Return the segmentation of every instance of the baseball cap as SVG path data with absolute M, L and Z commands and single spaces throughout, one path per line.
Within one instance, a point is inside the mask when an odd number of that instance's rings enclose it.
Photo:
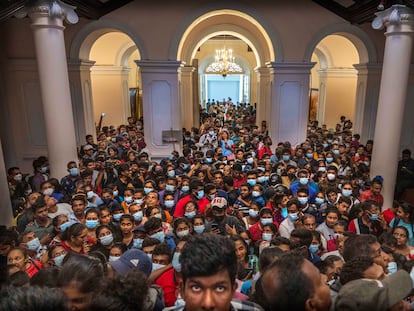
M 150 259 L 146 253 L 138 249 L 131 249 L 122 254 L 118 260 L 109 263 L 116 272 L 122 276 L 127 274 L 131 270 L 135 268 L 139 270 L 149 276 L 152 270 L 152 263 Z
M 86 150 L 90 150 L 93 149 L 93 146 L 89 144 L 85 145 L 83 148 L 86 152 Z
M 221 197 L 216 197 L 212 200 L 211 205 L 214 209 L 214 207 L 221 209 L 226 208 L 227 206 L 227 200 L 225 198 Z
M 124 138 L 121 136 L 116 136 L 115 141 L 115 142 L 119 142 L 124 141 Z
M 134 232 L 138 231 L 146 233 L 146 231 L 144 227 L 144 225 L 140 225 L 135 227 L 134 227 L 132 231 Z
M 335 305 L 335 310 L 352 311 L 369 311 L 373 310 L 378 311 L 386 311 L 409 295 L 413 287 L 413 284 L 409 274 L 405 270 L 400 270 L 395 273 L 387 277 L 381 281 L 369 279 L 360 279 L 352 281 L 344 285 L 339 291 Z

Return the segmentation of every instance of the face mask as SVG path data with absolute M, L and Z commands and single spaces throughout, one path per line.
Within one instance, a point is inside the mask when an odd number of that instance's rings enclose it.
M 307 177 L 303 177 L 299 179 L 300 184 L 305 185 L 308 183 L 309 179 Z
M 327 157 L 326 160 L 327 163 L 331 163 L 333 160 L 333 158 L 331 157 Z
M 111 234 L 104 236 L 100 238 L 100 241 L 102 245 L 106 246 L 110 245 L 113 241 L 113 235 Z
M 43 191 L 44 196 L 45 195 L 51 196 L 53 194 L 54 190 L 53 188 L 49 188 Z
M 252 153 L 251 151 L 252 157 L 254 157 L 256 156 L 256 153 L 253 151 Z
M 143 212 L 141 211 L 139 211 L 133 214 L 133 216 L 134 220 L 138 222 L 142 220 L 143 216 Z
M 180 272 L 181 272 L 181 265 L 179 261 L 180 255 L 180 253 L 174 252 L 173 258 L 172 260 L 172 264 L 175 271 Z
M 261 183 L 262 183 L 266 182 L 266 178 L 267 180 L 266 176 L 259 176 L 258 178 L 258 182 Z
M 352 195 L 352 190 L 346 189 L 342 189 L 342 193 L 344 197 L 348 197 Z
M 117 261 L 120 257 L 121 256 L 109 256 L 108 262 L 113 262 Z
M 288 212 L 286 207 L 282 207 L 281 212 L 282 217 L 284 218 L 288 217 Z
M 338 149 L 336 149 L 332 151 L 334 155 L 339 155 L 340 153 Z
M 170 154 L 169 156 L 168 154 L 168 160 L 173 160 L 174 159 L 174 155 Z
M 309 251 L 313 254 L 315 254 L 319 249 L 319 245 L 310 244 L 312 245 L 309 246 Z
M 153 188 L 150 188 L 144 187 L 144 193 L 147 194 L 151 192 L 152 190 L 153 192 Z
M 307 153 L 306 155 L 308 159 L 312 159 L 313 158 L 313 154 L 311 153 Z
M 256 218 L 258 216 L 259 212 L 255 210 L 251 209 L 249 209 L 249 216 L 253 218 Z
M 286 155 L 285 155 L 282 156 L 283 161 L 287 162 L 288 160 L 289 162 L 290 156 Z
M 120 191 L 116 190 L 114 191 L 113 192 L 113 196 L 116 197 L 118 196 L 119 192 Z
M 280 175 L 281 173 L 281 169 L 277 168 L 279 169 L 276 169 L 276 174 Z
M 68 221 L 60 225 L 60 229 L 62 232 L 67 231 L 65 230 L 71 226 L 71 223 Z
M 197 199 L 199 199 L 199 200 L 204 197 L 204 190 L 199 190 L 201 191 L 198 191 L 196 195 Z
M 152 272 L 153 272 L 164 267 L 165 267 L 165 265 L 154 263 L 152 263 Z
M 210 195 L 208 196 L 210 201 L 211 201 L 217 196 L 214 194 L 212 195 Z
M 289 219 L 293 222 L 297 221 L 299 217 L 297 212 L 295 213 L 289 213 L 288 215 Z
M 166 191 L 173 192 L 175 191 L 175 186 L 171 185 L 166 185 Z
M 182 167 L 185 172 L 188 168 L 188 164 L 183 163 L 183 167 Z
M 261 220 L 260 220 L 262 225 L 265 225 L 273 223 L 273 219 L 271 218 L 261 218 Z
M 148 166 L 148 171 L 151 171 L 153 168 L 153 166 L 151 165 Z
M 25 195 L 27 196 L 31 194 L 32 193 L 32 189 L 29 189 L 25 191 Z
M 191 219 L 195 217 L 196 213 L 195 211 L 190 211 L 192 212 L 185 212 L 184 216 L 187 218 L 190 218 Z
M 248 158 L 247 161 L 248 164 L 253 164 L 254 160 L 253 158 Z
M 152 262 L 152 254 L 147 254 L 147 255 Z
M 258 191 L 252 191 L 253 198 L 254 197 L 258 197 L 262 194 Z
M 378 218 L 378 214 L 369 214 L 369 219 L 372 221 L 376 221 Z
M 364 162 L 365 166 L 369 167 L 367 166 L 369 166 L 369 162 L 367 161 Z
M 79 171 L 77 167 L 73 167 L 75 168 L 71 168 L 69 171 L 70 175 L 73 176 L 77 176 L 79 175 Z
M 130 196 L 126 197 L 124 197 L 124 201 L 128 204 L 132 203 L 133 202 L 133 198 Z
M 214 136 L 215 134 L 215 132 L 214 131 L 210 131 L 209 134 L 210 136 Z
M 330 144 L 324 143 L 323 146 L 324 149 L 328 147 L 329 145 Z
M 48 166 L 43 167 L 41 168 L 41 172 L 42 174 L 46 174 L 48 169 Z
M 336 176 L 335 174 L 329 173 L 327 175 L 327 179 L 331 181 L 335 180 Z
M 228 162 L 227 161 L 227 160 L 224 160 L 223 162 L 226 166 Z
M 188 230 L 182 230 L 184 231 L 177 232 L 177 237 L 180 238 L 181 238 L 190 234 L 190 231 Z
M 167 175 L 170 177 L 174 177 L 175 175 L 175 171 L 173 170 L 169 170 L 171 171 L 168 171 Z
M 157 218 L 162 219 L 162 215 L 160 211 L 159 213 L 158 213 L 152 216 L 155 218 Z
M 398 268 L 396 262 L 389 262 L 387 267 L 388 273 L 388 275 L 390 275 L 396 272 L 397 272 Z
M 66 254 L 61 254 L 63 255 L 60 255 L 56 257 L 53 259 L 55 263 L 55 265 L 59 267 L 62 266 L 63 260 L 65 258 Z
M 256 185 L 256 179 L 248 179 L 247 182 L 250 186 L 252 186 Z
M 322 198 L 317 197 L 316 199 L 315 197 L 315 203 L 319 205 L 320 205 L 324 203 L 324 199 Z
M 94 196 L 94 192 L 92 191 L 88 191 L 87 193 L 87 197 L 88 199 L 92 199 Z
M 334 233 L 334 238 L 337 239 L 340 237 L 343 237 L 343 234 L 338 233 Z
M 168 200 L 164 201 L 164 204 L 167 209 L 171 209 L 174 205 L 175 204 L 174 200 Z
M 325 172 L 326 171 L 326 167 L 319 167 L 318 170 L 320 172 Z
M 298 197 L 298 200 L 302 205 L 306 205 L 308 202 L 308 197 Z
M 97 220 L 86 220 L 85 222 L 85 226 L 89 229 L 93 229 L 97 227 L 99 225 L 99 221 Z
M 112 199 L 110 198 L 104 198 L 106 199 L 102 199 L 105 205 L 107 205 L 111 203 Z
M 143 248 L 142 247 L 142 244 L 144 239 L 136 238 L 138 239 L 133 239 L 133 247 L 139 249 Z
M 189 187 L 190 186 L 182 186 L 181 189 L 183 192 L 188 192 L 190 190 Z
M 135 198 L 134 203 L 141 205 L 143 204 L 144 200 L 142 199 L 136 199 Z
M 117 213 L 119 214 L 114 214 L 113 217 L 114 220 L 118 222 L 119 222 L 120 218 L 122 217 L 123 213 Z
M 272 234 L 270 233 L 262 233 L 262 239 L 263 241 L 267 241 L 270 242 L 272 238 Z
M 205 226 L 203 225 L 197 225 L 199 226 L 194 226 L 194 231 L 198 234 L 200 234 L 204 232 L 205 228 Z
M 36 237 L 37 238 L 30 240 L 32 241 L 27 242 L 27 246 L 29 250 L 37 250 L 40 246 L 40 240 Z
M 339 188 L 337 189 L 342 189 L 342 184 L 340 182 L 337 187 Z
M 212 160 L 214 159 L 210 158 L 205 158 L 205 162 L 208 163 L 212 163 Z
M 22 180 L 22 174 L 18 174 L 14 176 L 13 179 L 18 182 L 21 182 Z
M 162 243 L 164 242 L 165 238 L 165 233 L 162 231 L 155 233 L 151 235 L 151 237 L 157 239 Z

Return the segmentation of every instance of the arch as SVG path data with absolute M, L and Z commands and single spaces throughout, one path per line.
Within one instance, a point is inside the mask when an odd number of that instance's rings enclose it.
M 172 57 L 185 62 L 190 63 L 197 49 L 206 41 L 212 37 L 223 34 L 230 34 L 246 42 L 252 49 L 255 55 L 257 66 L 262 66 L 267 62 L 272 61 L 276 58 L 283 58 L 283 48 L 278 35 L 273 32 L 271 38 L 268 32 L 256 19 L 249 15 L 240 11 L 225 9 L 208 12 L 198 17 L 193 17 L 191 24 L 186 20 L 185 29 L 181 29 L 172 40 L 170 51 L 171 58 Z
M 112 32 L 122 32 L 130 37 L 134 43 L 142 59 L 147 59 L 147 53 L 141 39 L 137 35 L 137 34 L 119 21 L 115 22 L 108 20 L 99 20 L 91 23 L 82 28 L 75 36 L 70 47 L 69 54 L 70 59 L 74 59 L 89 60 L 89 53 L 94 42 L 101 36 L 107 33 Z
M 316 47 L 321 40 L 327 36 L 335 34 L 340 35 L 346 38 L 352 42 L 357 50 L 358 51 L 360 63 L 377 63 L 377 52 L 373 43 L 371 39 L 364 31 L 357 27 L 349 24 L 342 23 L 340 24 L 332 25 L 327 27 L 323 29 L 317 34 L 316 34 L 308 45 L 304 57 L 305 61 L 310 61 L 313 53 Z
M 322 45 L 317 46 L 314 51 L 315 54 L 318 58 L 320 66 L 321 69 L 325 69 L 331 66 L 328 64 L 332 64 L 332 56 L 330 55 L 330 51 L 325 47 Z
M 128 66 L 128 63 L 129 59 L 134 52 L 137 51 L 138 51 L 139 58 L 141 59 L 140 54 L 139 56 L 139 51 L 133 42 L 129 42 L 120 48 L 116 56 L 115 63 L 116 65 L 126 67 Z

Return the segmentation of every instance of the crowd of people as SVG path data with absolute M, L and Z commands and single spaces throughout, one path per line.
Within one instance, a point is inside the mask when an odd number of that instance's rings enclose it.
M 392 206 L 383 206 L 382 176 L 369 176 L 373 140 L 362 144 L 358 133 L 352 133 L 352 122 L 342 117 L 334 130 L 310 121 L 307 140 L 293 147 L 287 140 L 274 145 L 265 121 L 256 127 L 255 110 L 250 104 L 212 103 L 207 112 L 202 112 L 200 128 L 183 129 L 182 149 L 156 162 L 146 148 L 143 120 L 128 119 L 127 124 L 116 127 L 103 127 L 95 136 L 86 135 L 86 143 L 79 148 L 79 158 L 67 163 L 67 175 L 58 181 L 49 169 L 47 156 L 33 160 L 33 174 L 24 174 L 17 166 L 7 169 L 15 222 L 13 228 L 2 228 L 0 234 L 0 310 L 30 310 L 55 310 L 337 310 L 411 310 L 410 300 L 414 279 L 414 207 L 406 202 L 396 200 Z M 399 167 L 405 174 L 414 170 L 409 156 Z

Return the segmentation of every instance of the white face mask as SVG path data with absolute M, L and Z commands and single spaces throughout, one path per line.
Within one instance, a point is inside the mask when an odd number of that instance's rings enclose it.
M 54 190 L 53 188 L 47 188 L 49 189 L 45 189 L 43 192 L 44 196 L 45 195 L 51 196 L 53 194 Z

